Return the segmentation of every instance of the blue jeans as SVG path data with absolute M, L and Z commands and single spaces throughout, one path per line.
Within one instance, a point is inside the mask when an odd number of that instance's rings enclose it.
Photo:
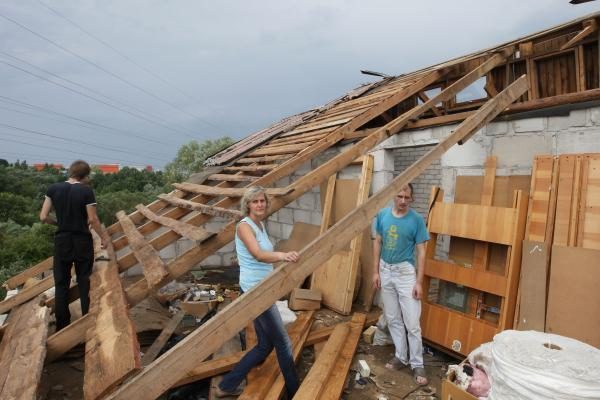
M 223 379 L 220 384 L 221 391 L 234 392 L 248 374 L 250 370 L 265 360 L 271 351 L 275 348 L 278 362 L 284 378 L 288 398 L 292 398 L 296 392 L 299 386 L 299 380 L 293 359 L 291 342 L 283 324 L 280 313 L 274 304 L 253 321 L 256 332 L 258 344 L 249 351 L 232 370 Z

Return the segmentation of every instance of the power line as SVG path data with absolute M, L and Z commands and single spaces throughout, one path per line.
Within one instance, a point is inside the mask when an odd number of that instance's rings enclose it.
M 30 133 L 41 136 L 48 137 L 71 143 L 78 143 L 106 150 L 127 154 L 138 156 L 142 156 L 153 159 L 161 161 L 167 161 L 166 159 L 148 156 L 149 155 L 140 155 L 139 151 L 138 153 L 120 149 L 114 147 L 106 146 L 98 144 L 77 139 L 70 138 L 66 138 L 59 136 L 47 133 L 29 129 L 14 126 L 2 123 L 0 123 L 0 126 L 3 127 L 20 131 Z
M 3 141 L 9 142 L 26 145 L 36 147 L 47 149 L 56 150 L 63 152 L 66 152 L 78 155 L 79 156 L 84 155 L 94 157 L 98 159 L 106 159 L 106 156 L 101 156 L 94 154 L 78 151 L 72 151 L 67 149 L 50 146 L 31 143 L 16 140 L 7 138 L 2 138 Z M 116 161 L 120 161 L 127 164 L 139 164 L 130 162 L 132 161 L 117 158 L 111 158 Z M 0 132 L 1 134 L 6 132 Z
M 135 110 L 143 115 L 155 117 L 149 113 L 142 110 L 138 107 L 130 105 L 118 100 L 105 95 L 102 93 L 94 89 L 87 86 L 66 78 L 40 67 L 20 58 L 2 51 L 0 51 L 0 54 L 18 61 L 49 75 L 66 82 L 70 83 L 70 84 L 84 89 L 122 106 L 130 108 Z M 157 119 L 167 122 L 167 121 L 157 116 Z
M 92 126 L 88 126 L 83 124 L 79 124 L 75 122 L 65 121 L 57 118 L 53 118 L 49 116 L 37 114 L 30 112 L 19 110 L 14 109 L 7 107 L 0 106 L 0 109 L 5 110 L 16 113 L 32 116 L 37 118 L 41 118 L 50 120 L 55 121 L 61 123 L 68 124 L 98 131 L 101 131 Z M 169 143 L 163 142 L 155 141 L 156 143 L 167 144 Z M 4 100 L 0 99 L 0 102 L 5 102 Z M 112 132 L 108 132 L 106 133 L 115 134 Z M 156 155 L 156 153 L 147 153 L 152 154 Z M 8 103 L 11 104 L 13 103 Z
M 46 78 L 29 71 L 3 60 L 0 60 L 0 63 L 7 65 L 13 68 L 58 86 L 92 100 L 105 105 L 109 107 L 120 111 L 154 124 L 160 126 L 169 130 L 181 133 L 191 138 L 195 138 L 182 131 L 168 126 L 161 123 L 137 114 L 130 111 L 114 105 L 100 99 L 94 97 L 82 92 Z
M 127 61 L 159 80 L 164 84 L 184 95 L 190 99 L 200 103 L 200 100 L 165 79 L 150 69 L 141 65 L 128 56 L 97 36 L 88 31 L 78 24 L 47 4 L 40 0 L 37 0 L 40 4 L 61 18 L 65 20 L 93 39 L 110 49 Z M 219 127 L 210 124 L 217 128 Z
M 139 86 L 101 66 L 95 62 L 84 57 L 54 41 L 36 32 L 24 25 L 0 13 L 0 16 L 34 35 L 79 59 L 93 66 L 120 81 L 136 89 L 160 102 L 165 104 L 182 113 L 199 120 L 204 123 L 203 119 L 186 111 L 181 109 L 172 103 Z

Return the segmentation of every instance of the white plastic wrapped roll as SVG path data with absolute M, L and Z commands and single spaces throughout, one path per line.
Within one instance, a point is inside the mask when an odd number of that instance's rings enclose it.
M 537 399 L 575 400 L 584 399 L 600 399 L 600 350 L 576 340 L 557 335 L 532 331 L 518 331 L 511 330 L 501 332 L 494 337 L 492 348 L 492 358 L 491 375 L 492 389 L 488 400 Z

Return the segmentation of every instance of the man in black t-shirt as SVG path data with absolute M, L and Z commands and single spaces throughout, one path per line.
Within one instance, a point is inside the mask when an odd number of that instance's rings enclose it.
M 77 160 L 69 168 L 69 177 L 67 181 L 54 184 L 49 187 L 40 214 L 40 220 L 44 223 L 53 224 L 58 226 L 55 236 L 54 250 L 53 271 L 55 283 L 55 305 L 56 327 L 57 331 L 69 325 L 70 321 L 69 302 L 68 295 L 71 278 L 71 267 L 74 263 L 80 297 L 82 315 L 86 315 L 89 309 L 89 293 L 90 285 L 89 280 L 92 270 L 94 260 L 93 243 L 91 234 L 89 230 L 90 225 L 101 238 L 103 248 L 110 239 L 107 234 L 103 232 L 97 215 L 95 195 L 91 187 L 86 184 L 91 171 L 90 167 L 85 161 Z M 52 207 L 55 209 L 57 222 L 48 216 Z

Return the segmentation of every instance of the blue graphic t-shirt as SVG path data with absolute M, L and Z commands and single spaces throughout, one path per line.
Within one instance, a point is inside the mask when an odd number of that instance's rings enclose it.
M 375 220 L 375 230 L 382 239 L 381 254 L 381 259 L 390 264 L 397 264 L 406 261 L 415 266 L 415 251 L 416 245 L 425 242 L 429 240 L 429 235 L 423 217 L 411 208 L 403 217 L 397 217 L 393 215 L 391 208 L 384 208 L 378 214 Z

